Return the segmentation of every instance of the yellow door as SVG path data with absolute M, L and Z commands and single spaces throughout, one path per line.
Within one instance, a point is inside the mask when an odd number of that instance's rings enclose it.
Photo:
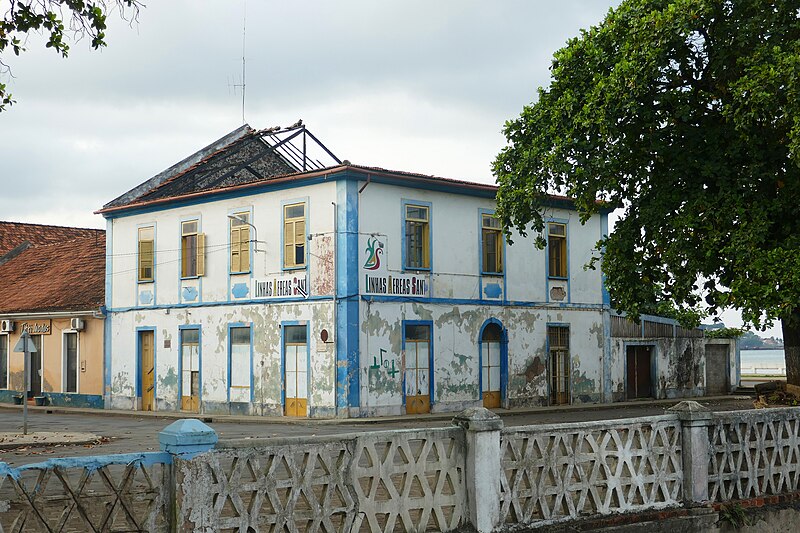
M 199 391 L 200 387 L 199 378 L 199 330 L 193 329 L 181 330 L 181 355 L 182 359 L 181 366 L 181 409 L 185 411 L 194 412 L 199 412 Z
M 405 390 L 406 414 L 421 414 L 430 412 L 430 330 L 429 326 L 415 325 L 407 325 L 405 333 Z
M 155 378 L 154 371 L 154 333 L 151 331 L 140 331 L 140 350 L 142 378 L 142 410 L 146 411 L 150 411 L 154 410 L 154 382 Z
M 285 381 L 285 416 L 303 417 L 307 416 L 307 375 L 308 355 L 306 333 L 306 326 L 285 326 L 284 331 Z
M 501 404 L 500 373 L 500 365 L 501 357 L 500 353 L 502 332 L 499 326 L 493 323 L 488 325 L 484 330 L 481 341 L 481 373 L 481 384 L 483 403 L 484 407 L 489 408 L 499 408 Z

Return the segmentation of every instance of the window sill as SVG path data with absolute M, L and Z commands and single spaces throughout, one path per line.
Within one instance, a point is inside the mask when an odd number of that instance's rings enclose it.
M 550 280 L 563 281 L 568 281 L 568 277 L 552 276 L 548 276 L 549 281 Z
M 141 285 L 150 284 L 154 283 L 155 282 L 154 278 L 153 280 L 137 280 L 137 284 Z
M 251 273 L 251 270 L 248 270 L 246 271 L 235 272 L 231 271 L 229 273 L 230 276 L 235 276 L 249 274 Z
M 196 275 L 194 276 L 182 276 L 180 279 L 181 281 L 198 279 L 202 276 L 198 276 Z
M 481 275 L 482 276 L 500 277 L 504 277 L 504 272 L 483 272 L 482 270 Z
M 283 271 L 297 271 L 304 270 L 306 269 L 306 265 L 302 265 L 300 266 L 289 267 L 285 266 L 283 267 Z
M 404 273 L 405 272 L 420 273 L 431 273 L 432 269 L 430 267 L 426 268 L 420 267 L 409 267 L 407 266 L 403 268 Z

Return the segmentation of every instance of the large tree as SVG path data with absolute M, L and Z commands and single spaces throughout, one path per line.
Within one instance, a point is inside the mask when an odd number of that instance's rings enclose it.
M 705 307 L 711 314 L 728 307 L 740 309 L 745 320 L 758 327 L 782 320 L 788 381 L 800 386 L 800 0 L 625 0 L 598 25 L 582 32 L 554 55 L 550 88 L 539 89 L 538 102 L 525 107 L 520 117 L 504 125 L 508 145 L 498 156 L 493 167 L 499 183 L 498 214 L 508 230 L 542 232 L 546 193 L 560 191 L 573 196 L 583 219 L 603 208 L 621 209 L 623 213 L 610 235 L 598 243 L 604 251 L 602 264 L 613 306 L 635 317 L 665 305 L 687 313 Z
M 45 47 L 51 48 L 64 57 L 68 56 L 70 39 L 75 40 L 85 37 L 89 39 L 92 48 L 97 49 L 106 46 L 105 35 L 107 15 L 111 9 L 118 9 L 122 17 L 128 20 L 135 20 L 142 3 L 137 0 L 6 0 L 7 8 L 0 22 L 0 74 L 5 74 L 9 72 L 8 64 L 3 60 L 4 54 L 8 52 L 18 55 L 23 52 L 30 32 L 43 33 L 46 38 Z M 0 112 L 14 102 L 5 84 L 0 83 Z

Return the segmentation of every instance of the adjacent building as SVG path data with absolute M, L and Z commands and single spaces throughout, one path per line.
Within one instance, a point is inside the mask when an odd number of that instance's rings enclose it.
M 45 402 L 52 405 L 84 407 L 102 407 L 103 378 L 105 233 L 100 230 L 8 222 L 0 222 L 0 402 L 11 403 L 15 397 L 43 397 Z M 31 335 L 36 352 L 30 354 L 28 384 L 24 380 L 24 355 L 14 349 L 23 331 Z
M 608 213 L 602 212 L 581 223 L 570 199 L 552 196 L 546 209 L 545 249 L 537 248 L 531 236 L 512 235 L 513 245 L 506 243 L 494 214 L 496 186 L 362 166 L 340 161 L 300 123 L 288 128 L 256 131 L 245 125 L 105 205 L 99 212 L 107 219 L 105 403 L 113 408 L 280 416 L 349 417 L 460 410 L 469 406 L 506 407 L 618 401 L 641 396 L 678 397 L 705 393 L 705 344 L 669 325 L 671 341 L 663 344 L 640 333 L 626 339 L 626 320 L 612 312 L 599 270 L 584 269 L 608 228 Z M 691 346 L 679 365 L 671 364 L 676 346 Z

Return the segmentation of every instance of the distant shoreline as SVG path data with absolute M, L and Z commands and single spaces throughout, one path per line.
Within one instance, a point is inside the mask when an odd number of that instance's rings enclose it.
M 740 350 L 752 351 L 756 351 L 777 350 L 784 350 L 784 346 L 782 344 L 781 346 L 771 347 L 764 347 L 748 348 L 744 348 L 740 347 Z

